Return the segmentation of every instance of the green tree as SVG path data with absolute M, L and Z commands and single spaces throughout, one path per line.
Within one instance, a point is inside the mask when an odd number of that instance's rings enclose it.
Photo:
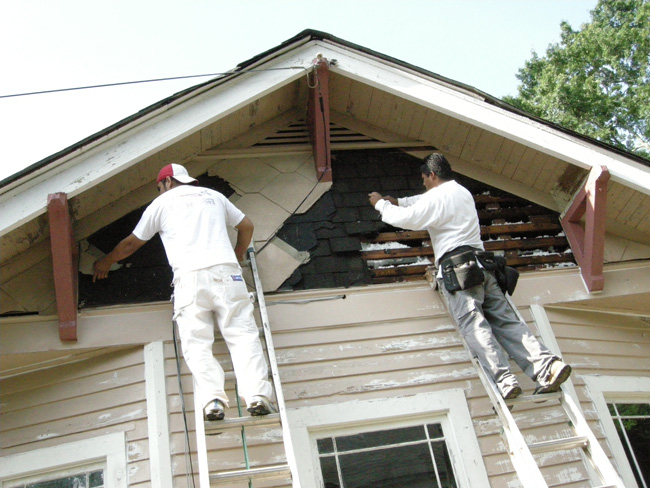
M 600 0 L 591 13 L 591 22 L 582 25 L 581 30 L 573 30 L 567 22 L 561 22 L 561 43 L 549 45 L 543 58 L 533 51 L 532 57 L 518 73 L 517 78 L 521 81 L 517 97 L 505 97 L 506 101 L 528 112 L 567 128 L 650 159 L 650 0 Z

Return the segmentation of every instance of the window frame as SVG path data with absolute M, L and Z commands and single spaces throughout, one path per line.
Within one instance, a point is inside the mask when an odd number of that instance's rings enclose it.
M 297 470 L 300 486 L 323 486 L 318 450 L 316 442 L 317 438 L 347 435 L 376 430 L 380 430 L 435 423 L 441 424 L 458 487 L 489 486 L 489 481 L 463 389 L 450 389 L 437 392 L 430 392 L 404 397 L 354 401 L 289 409 L 287 415 L 291 433 L 295 466 Z
M 127 488 L 127 459 L 126 440 L 124 431 L 83 440 L 37 449 L 27 452 L 0 457 L 0 488 L 18 481 L 22 478 L 31 478 L 41 474 L 56 477 L 58 472 L 63 472 L 77 466 L 81 468 L 99 462 L 105 463 L 104 478 L 104 488 Z
M 583 375 L 585 383 L 597 412 L 598 417 L 605 433 L 606 439 L 615 461 L 620 475 L 627 487 L 638 487 L 634 474 L 626 455 L 607 404 L 612 403 L 645 403 L 650 404 L 650 377 L 626 376 L 605 376 Z

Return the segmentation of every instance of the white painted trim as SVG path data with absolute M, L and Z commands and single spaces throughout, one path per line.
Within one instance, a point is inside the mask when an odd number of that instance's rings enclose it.
M 290 53 L 270 61 L 267 67 L 275 69 L 242 74 L 230 81 L 216 86 L 187 100 L 182 104 L 173 105 L 155 117 L 144 121 L 138 119 L 131 124 L 130 130 L 122 132 L 104 143 L 80 154 L 66 163 L 29 180 L 7 192 L 0 194 L 0 235 L 4 235 L 28 221 L 46 212 L 46 195 L 57 192 L 65 192 L 71 198 L 100 183 L 164 148 L 282 86 L 305 75 L 305 71 L 294 69 L 281 70 L 280 68 L 302 67 L 307 68 L 311 65 L 311 59 L 307 59 L 302 51 Z
M 531 312 L 541 338 L 543 344 L 555 354 L 559 357 L 562 357 L 563 355 L 553 331 L 552 326 L 545 311 L 544 306 L 533 304 L 530 307 Z M 562 389 L 566 395 L 570 396 L 583 415 L 584 416 L 571 376 L 562 386 Z
M 475 94 L 400 66 L 342 46 L 326 45 L 332 52 L 322 49 L 323 56 L 330 59 L 336 58 L 337 62 L 332 71 L 378 88 L 422 106 L 430 108 L 553 156 L 585 169 L 604 165 L 608 167 L 613 180 L 646 194 L 650 194 L 650 168 L 638 162 L 541 123 L 485 102 L 482 97 Z
M 626 487 L 634 488 L 638 486 L 621 442 L 606 402 L 631 403 L 650 403 L 650 377 L 603 376 L 597 375 L 584 375 L 583 377 L 589 394 L 598 414 L 599 421 L 602 426 L 609 446 Z
M 260 65 L 260 71 L 246 73 L 191 96 L 182 103 L 172 104 L 153 118 L 133 120 L 128 129 L 108 135 L 105 142 L 80 153 L 62 165 L 26 180 L 0 196 L 0 236 L 5 234 L 45 212 L 45 194 L 65 191 L 70 198 L 98 184 L 152 154 L 305 74 L 299 70 L 278 70 L 293 67 L 309 68 L 317 54 L 337 61 L 331 70 L 472 124 L 586 169 L 596 166 L 608 166 L 612 179 L 646 194 L 650 194 L 650 168 L 642 164 L 530 119 L 487 103 L 477 95 L 395 64 L 340 45 L 319 41 L 298 46 Z
M 172 488 L 172 473 L 170 439 L 169 418 L 165 372 L 164 345 L 162 341 L 157 341 L 144 346 L 144 362 L 147 408 L 149 451 L 151 484 L 153 488 Z
M 322 405 L 289 409 L 287 413 L 294 448 L 295 458 L 294 462 L 297 467 L 300 478 L 305 487 L 322 486 L 316 441 L 316 436 L 358 433 L 374 429 L 395 428 L 426 423 L 441 423 L 457 482 L 459 487 L 489 486 L 489 482 L 464 392 L 460 389 L 452 389 L 443 391 L 426 393 L 405 397 L 343 402 L 332 405 Z
M 106 469 L 104 475 L 105 488 L 126 488 L 128 484 L 126 467 L 127 463 L 126 437 L 124 432 L 118 432 L 88 439 L 34 450 L 23 453 L 4 456 L 0 458 L 0 488 L 12 479 L 29 476 L 42 472 L 65 468 L 77 465 L 87 464 L 98 461 L 105 461 Z

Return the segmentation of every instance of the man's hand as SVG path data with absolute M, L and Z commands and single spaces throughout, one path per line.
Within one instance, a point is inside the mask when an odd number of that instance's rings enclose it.
M 93 265 L 94 272 L 93 277 L 93 283 L 98 279 L 106 279 L 112 265 L 113 264 L 130 256 L 147 242 L 138 238 L 133 234 L 131 234 L 125 238 L 109 253 L 105 256 L 97 260 Z
M 384 199 L 384 198 L 380 193 L 376 192 L 372 192 L 367 196 L 369 196 L 369 200 L 370 204 L 374 207 L 378 201 Z
M 94 262 L 93 267 L 94 272 L 93 277 L 93 283 L 98 279 L 104 279 L 108 277 L 108 274 L 113 263 L 109 257 L 105 256 L 99 259 Z

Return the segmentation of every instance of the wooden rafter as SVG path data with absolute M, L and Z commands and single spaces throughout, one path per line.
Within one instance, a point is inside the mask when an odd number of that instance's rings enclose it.
M 577 262 L 581 269 L 581 273 L 587 288 L 591 292 L 603 291 L 604 285 L 603 265 L 604 255 L 607 184 L 610 176 L 607 166 L 594 166 L 582 188 L 578 191 L 569 207 L 561 218 L 561 224 L 567 236 Z
M 73 236 L 72 220 L 70 216 L 67 197 L 66 193 L 55 193 L 48 196 L 48 215 L 53 265 L 54 281 L 59 321 L 59 336 L 61 341 L 77 341 L 77 309 L 78 287 L 78 249 Z
M 314 60 L 315 70 L 310 78 L 311 82 L 309 90 L 307 121 L 316 166 L 317 176 L 321 182 L 332 182 L 331 161 L 330 120 L 329 87 L 329 62 L 324 58 L 320 57 Z

